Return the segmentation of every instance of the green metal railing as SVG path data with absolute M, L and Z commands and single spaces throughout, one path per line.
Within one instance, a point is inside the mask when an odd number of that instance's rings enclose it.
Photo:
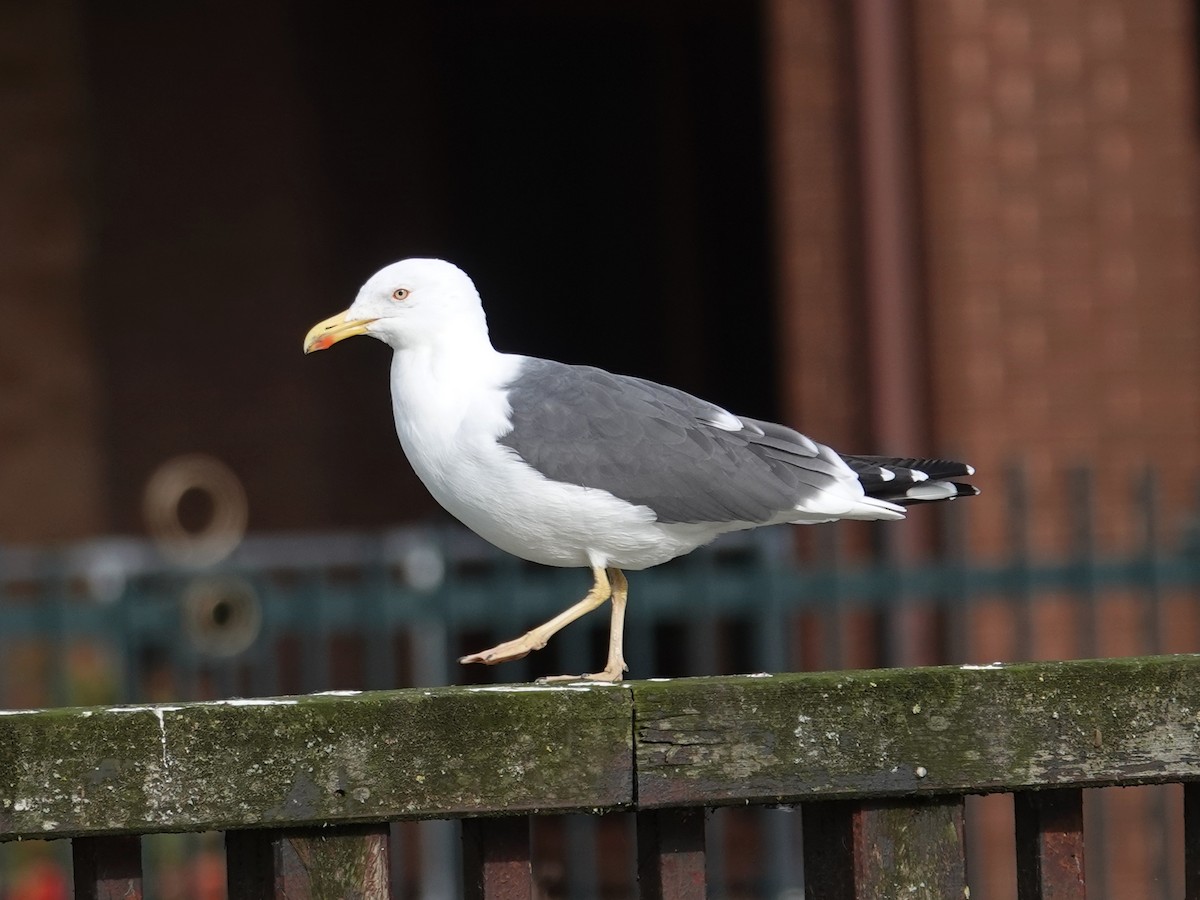
M 0 547 L 0 707 L 194 700 L 477 682 L 519 682 L 544 674 L 592 669 L 603 656 L 608 616 L 597 614 L 561 632 L 541 653 L 495 668 L 460 668 L 456 656 L 515 635 L 559 611 L 589 587 L 588 573 L 527 565 L 456 529 L 411 528 L 376 534 L 252 535 L 221 564 L 194 570 L 170 564 L 145 540 L 107 539 L 50 549 Z M 1071 551 L 1065 558 L 1044 559 L 1030 546 L 1027 490 L 1017 474 L 994 496 L 913 511 L 912 519 L 934 518 L 940 552 L 926 560 L 900 562 L 888 547 L 901 525 L 870 526 L 864 541 L 878 550 L 868 563 L 843 551 L 849 532 L 842 524 L 803 531 L 814 546 L 798 553 L 791 528 L 732 535 L 666 566 L 632 574 L 626 652 L 633 678 L 842 668 L 851 649 L 859 665 L 893 665 L 911 662 L 909 614 L 918 615 L 917 631 L 936 631 L 931 663 L 990 663 L 972 648 L 998 608 L 1014 635 L 1005 663 L 1033 658 L 1039 611 L 1047 597 L 1069 605 L 1073 656 L 1094 656 L 1104 640 L 1101 609 L 1116 596 L 1132 608 L 1130 645 L 1137 654 L 1200 649 L 1200 634 L 1168 634 L 1167 607 L 1200 603 L 1200 551 L 1187 527 L 1162 521 L 1153 477 L 1139 476 L 1132 487 L 1139 540 L 1118 555 L 1101 553 L 1094 536 L 1096 507 L 1087 475 L 1077 474 L 1064 481 L 1073 513 Z M 799 884 L 794 818 L 762 809 L 753 824 L 765 858 L 751 893 L 772 897 Z M 568 817 L 560 831 L 567 896 L 592 896 L 602 867 L 594 851 L 600 827 L 595 821 Z M 972 504 L 1001 503 L 1008 509 L 1010 555 L 1001 561 L 973 561 L 961 546 Z M 453 835 L 435 823 L 421 825 L 425 864 L 418 876 L 393 865 L 393 878 L 420 877 L 424 894 L 434 894 L 456 851 Z M 725 818 L 710 821 L 709 884 L 736 877 L 734 857 L 723 854 Z M 1089 811 L 1089 850 L 1102 859 L 1107 818 L 1101 799 Z M 1090 879 L 1092 897 L 1110 897 L 1102 870 Z M 1163 799 L 1151 806 L 1147 835 L 1166 814 Z M 750 827 L 730 814 L 730 833 Z M 873 643 L 866 651 L 852 643 L 864 637 Z

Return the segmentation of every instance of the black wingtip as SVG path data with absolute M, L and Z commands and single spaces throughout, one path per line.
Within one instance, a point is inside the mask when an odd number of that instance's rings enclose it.
M 842 454 L 844 461 L 854 470 L 868 495 L 906 506 L 919 503 L 942 501 L 977 495 L 980 491 L 973 485 L 959 482 L 954 479 L 972 476 L 975 472 L 974 467 L 960 461 L 940 459 L 850 455 Z

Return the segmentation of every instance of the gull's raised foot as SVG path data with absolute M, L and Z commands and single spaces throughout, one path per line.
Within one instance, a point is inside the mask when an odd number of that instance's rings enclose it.
M 520 659 L 532 652 L 545 646 L 545 641 L 530 640 L 527 635 L 520 638 L 504 642 L 481 652 L 460 657 L 458 661 L 462 664 L 479 663 L 490 665 Z

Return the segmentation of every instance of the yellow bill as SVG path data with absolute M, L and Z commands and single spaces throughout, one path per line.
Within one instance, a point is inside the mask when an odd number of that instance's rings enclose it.
M 304 337 L 304 354 L 325 349 L 346 338 L 367 333 L 367 326 L 376 319 L 346 319 L 348 311 L 344 311 L 314 325 Z

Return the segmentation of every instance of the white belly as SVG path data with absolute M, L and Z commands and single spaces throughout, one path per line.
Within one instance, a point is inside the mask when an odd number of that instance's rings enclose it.
M 452 467 L 429 465 L 429 458 L 410 453 L 409 459 L 419 477 L 439 503 L 469 528 L 499 548 L 527 560 L 548 565 L 574 567 L 601 565 L 636 570 L 653 566 L 690 551 L 714 538 L 720 531 L 707 526 L 662 526 L 647 507 L 629 504 L 604 491 L 550 481 L 520 461 L 508 449 L 493 443 L 490 447 L 459 455 Z

